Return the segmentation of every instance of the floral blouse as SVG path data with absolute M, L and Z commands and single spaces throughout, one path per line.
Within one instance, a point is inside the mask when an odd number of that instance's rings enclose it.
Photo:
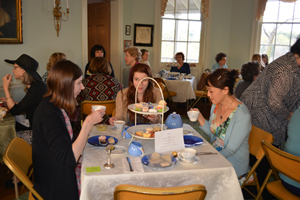
M 233 117 L 238 107 L 240 107 L 241 103 L 233 110 L 233 111 L 229 116 L 223 123 L 218 126 L 216 124 L 216 112 L 219 105 L 219 104 L 216 106 L 213 113 L 211 122 L 210 127 L 211 132 L 216 136 L 216 140 L 212 142 L 212 144 L 216 150 L 221 151 L 224 147 L 224 143 L 226 132 L 231 120 Z

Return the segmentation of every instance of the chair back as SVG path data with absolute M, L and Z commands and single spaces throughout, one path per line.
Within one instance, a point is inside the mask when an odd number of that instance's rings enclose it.
M 273 173 L 277 174 L 279 172 L 283 174 L 293 180 L 299 183 L 300 183 L 300 175 L 299 171 L 300 167 L 300 157 L 291 154 L 283 151 L 273 146 L 273 145 L 266 141 L 262 141 L 261 144 L 265 153 L 269 163 L 272 169 Z
M 154 200 L 152 199 L 159 200 L 180 200 L 184 199 L 193 200 L 203 200 L 205 197 L 207 193 L 206 189 L 204 185 L 197 184 L 177 187 L 161 188 L 145 187 L 133 185 L 129 185 L 123 184 L 125 185 L 119 185 L 115 188 L 114 195 L 114 200 L 141 200 L 139 199 L 148 200 Z
M 206 87 L 205 80 L 207 76 L 206 73 L 202 73 L 202 74 L 197 85 L 197 90 L 199 91 L 203 90 L 204 91 Z
M 24 139 L 17 137 L 10 142 L 3 155 L 3 160 L 4 162 L 7 166 L 22 183 L 39 199 L 43 199 L 36 191 L 33 187 L 33 183 L 32 182 L 27 175 L 30 170 L 32 166 L 32 148 Z
M 113 111 L 116 107 L 116 105 L 115 100 L 101 101 L 92 101 L 86 100 L 81 103 L 81 120 L 83 119 L 83 115 L 89 115 L 91 113 L 92 105 L 101 105 L 106 106 L 106 115 L 112 115 Z

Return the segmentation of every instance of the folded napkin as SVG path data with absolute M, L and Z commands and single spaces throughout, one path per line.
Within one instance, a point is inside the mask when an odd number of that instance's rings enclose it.
M 134 171 L 132 172 L 130 172 L 129 164 L 128 163 L 126 157 L 123 157 L 122 160 L 123 169 L 124 173 L 142 172 L 144 172 L 144 169 L 141 162 L 141 158 L 139 157 L 130 157 L 131 163 L 131 165 Z

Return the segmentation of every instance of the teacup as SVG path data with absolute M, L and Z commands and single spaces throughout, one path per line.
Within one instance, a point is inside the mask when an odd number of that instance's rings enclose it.
M 193 162 L 195 158 L 196 154 L 196 150 L 191 148 L 186 148 L 182 149 L 178 154 L 178 157 L 183 161 L 189 163 Z
M 104 109 L 104 112 L 106 110 L 106 106 L 100 105 L 92 105 L 92 109 L 95 111 L 99 110 Z
M 199 111 L 188 111 L 187 114 L 190 120 L 190 121 L 194 122 L 197 121 L 198 117 L 200 113 Z
M 126 126 L 122 132 L 122 134 L 121 134 L 123 138 L 132 138 L 132 137 L 127 131 L 127 129 L 130 127 L 128 126 L 127 128 Z
M 144 149 L 142 145 L 139 141 L 134 141 L 129 145 L 128 152 L 129 154 L 135 156 L 143 156 L 144 154 Z
M 183 76 L 181 74 L 179 77 L 178 75 L 178 80 L 182 80 L 183 78 Z
M 116 130 L 123 130 L 123 129 L 125 125 L 125 121 L 120 120 L 116 120 L 115 122 L 114 120 L 114 126 Z

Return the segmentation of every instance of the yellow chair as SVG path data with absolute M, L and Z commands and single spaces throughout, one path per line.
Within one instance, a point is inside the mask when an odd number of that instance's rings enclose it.
M 4 162 L 7 166 L 14 174 L 30 191 L 30 198 L 33 199 L 32 192 L 39 200 L 43 199 L 36 191 L 33 187 L 33 184 L 29 178 L 33 172 L 32 167 L 32 148 L 25 140 L 18 137 L 15 137 L 10 143 L 6 149 L 3 155 L 3 160 Z M 15 180 L 15 185 L 16 199 L 18 199 L 18 189 L 16 181 L 16 177 Z M 26 175 L 29 174 L 29 176 Z
M 178 112 L 174 102 L 172 98 L 173 97 L 177 95 L 177 93 L 169 90 L 168 89 L 166 84 L 162 78 L 155 77 L 154 79 L 157 81 L 161 88 L 163 93 L 164 99 L 164 100 L 169 99 L 170 99 L 170 100 L 172 103 L 176 111 L 177 112 Z M 158 87 L 155 83 L 155 87 L 157 87 L 158 89 Z
M 111 116 L 113 113 L 114 108 L 115 110 L 116 105 L 115 100 L 101 101 L 92 101 L 86 100 L 81 103 L 81 124 L 83 123 L 83 119 L 84 115 L 89 115 L 91 113 L 92 105 L 101 105 L 106 106 L 106 115 L 107 115 Z
M 191 200 L 203 200 L 205 197 L 207 193 L 205 186 L 198 184 L 184 186 L 176 187 L 159 188 L 147 187 L 132 185 L 122 184 L 124 185 L 119 185 L 115 188 L 114 195 L 114 200 L 151 200 L 155 199 L 156 200 L 186 200 L 184 199 Z
M 258 195 L 257 197 L 244 186 L 251 186 L 255 185 L 258 193 L 260 191 L 260 187 L 255 170 L 256 170 L 258 166 L 261 162 L 265 155 L 265 154 L 261 145 L 261 142 L 264 140 L 270 142 L 268 143 L 273 143 L 274 138 L 273 135 L 253 125 L 252 124 L 252 128 L 250 132 L 248 141 L 250 154 L 251 154 L 256 157 L 257 160 L 249 171 L 245 180 L 241 187 L 243 189 L 246 191 L 255 198 L 258 199 Z M 247 183 L 247 182 L 252 174 L 254 178 L 254 181 L 249 183 Z
M 207 89 L 205 85 L 205 80 L 207 76 L 206 73 L 203 73 L 201 76 L 197 85 L 197 90 L 194 90 L 194 91 L 196 98 L 191 104 L 188 108 L 189 109 L 194 107 L 198 103 L 201 98 L 207 98 L 209 102 L 211 106 L 212 104 L 209 97 L 208 97 L 207 93 L 208 93 Z
M 299 171 L 300 167 L 300 157 L 291 154 L 283 151 L 275 147 L 267 141 L 262 141 L 261 144 L 271 167 L 263 184 L 264 186 L 266 183 L 267 190 L 274 196 L 279 199 L 300 200 L 300 197 L 297 196 L 288 191 L 282 184 L 280 179 L 278 173 L 281 173 L 293 180 L 300 183 L 300 175 Z M 276 180 L 268 183 L 268 181 L 272 173 L 275 175 Z M 264 187 L 262 187 L 258 195 L 262 194 Z

